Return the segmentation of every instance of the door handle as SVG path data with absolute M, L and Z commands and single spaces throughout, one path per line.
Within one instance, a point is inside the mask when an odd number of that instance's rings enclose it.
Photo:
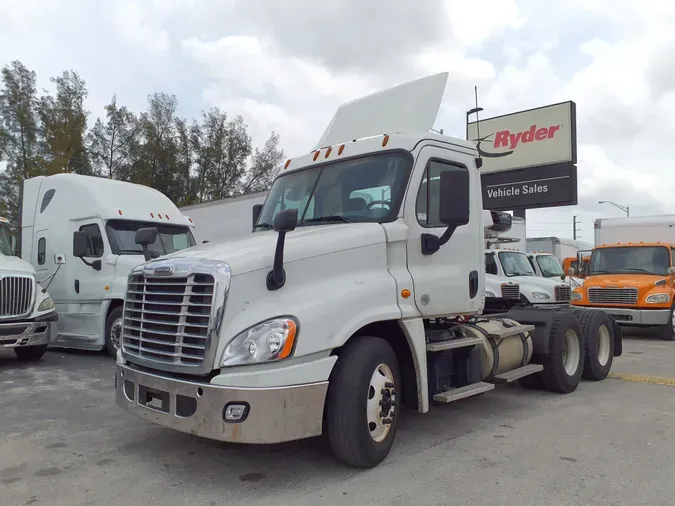
M 80 284 L 78 279 L 77 278 L 74 282 L 74 286 L 75 292 L 79 294 L 79 292 Z
M 477 295 L 478 289 L 478 272 L 476 270 L 469 272 L 469 296 L 472 300 Z

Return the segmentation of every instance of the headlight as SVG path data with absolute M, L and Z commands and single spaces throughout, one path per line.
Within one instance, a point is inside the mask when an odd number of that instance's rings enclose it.
M 583 295 L 579 292 L 573 291 L 571 294 L 571 300 L 575 300 L 579 301 L 583 299 Z
M 276 318 L 259 324 L 245 331 L 234 338 L 225 349 L 220 363 L 221 367 L 273 361 L 285 359 L 291 354 L 297 333 L 298 325 L 293 318 Z
M 532 297 L 535 299 L 549 299 L 550 297 L 549 295 L 543 292 L 532 292 Z
M 660 293 L 662 294 L 654 294 L 650 295 L 646 298 L 646 302 L 649 303 L 667 303 L 669 300 L 669 294 L 665 293 Z
M 485 293 L 485 297 L 493 297 L 494 299 L 495 295 L 493 292 L 489 291 L 486 290 Z
M 52 309 L 56 306 L 55 305 L 52 298 L 51 297 L 47 297 L 40 303 L 37 310 L 38 312 L 47 311 Z

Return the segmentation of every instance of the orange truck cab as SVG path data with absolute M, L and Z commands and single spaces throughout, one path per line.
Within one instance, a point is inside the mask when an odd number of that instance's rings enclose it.
M 590 256 L 582 256 L 581 261 L 581 265 L 579 264 L 578 257 L 568 257 L 563 260 L 563 270 L 566 274 L 571 267 L 574 271 L 574 276 L 582 279 L 587 276 L 588 269 L 588 265 L 590 261 Z
M 675 340 L 675 324 L 673 320 L 675 285 L 675 245 L 658 242 L 641 242 L 639 243 L 627 243 L 605 244 L 596 247 L 592 252 L 584 285 L 575 289 L 571 296 L 571 304 L 577 306 L 601 308 L 613 317 L 617 324 L 627 326 L 658 327 L 661 337 L 665 340 Z

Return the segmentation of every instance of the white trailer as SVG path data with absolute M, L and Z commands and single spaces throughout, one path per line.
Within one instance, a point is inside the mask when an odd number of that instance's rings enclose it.
M 536 252 L 549 253 L 554 255 L 562 265 L 565 258 L 576 257 L 578 251 L 589 250 L 593 248 L 592 244 L 586 241 L 555 237 L 541 237 L 537 238 L 527 238 L 527 252 Z
M 78 349 L 97 350 L 104 348 L 114 357 L 117 351 L 122 324 L 124 294 L 129 273 L 136 266 L 146 260 L 142 247 L 134 241 L 136 230 L 150 226 L 158 228 L 156 240 L 148 247 L 151 256 L 160 256 L 196 245 L 189 219 L 181 214 L 172 201 L 159 191 L 145 186 L 103 178 L 71 174 L 58 174 L 50 176 L 41 176 L 24 180 L 22 188 L 21 229 L 22 238 L 21 257 L 32 265 L 39 277 L 45 277 L 49 273 L 59 269 L 51 282 L 50 288 L 59 316 L 55 346 Z
M 670 244 L 675 244 L 675 215 L 659 215 L 632 217 L 602 218 L 596 219 L 594 224 L 595 238 L 595 246 L 606 244 L 612 244 L 634 242 L 660 242 Z
M 526 388 L 541 388 L 568 394 L 576 389 L 582 376 L 599 382 L 608 375 L 612 357 L 622 355 L 621 331 L 605 311 L 551 307 L 511 308 L 507 314 L 485 317 L 485 221 L 510 225 L 510 216 L 483 210 L 479 154 L 473 142 L 431 132 L 447 82 L 448 72 L 414 81 L 341 106 L 314 151 L 290 160 L 274 182 L 264 205 L 253 209 L 254 232 L 237 240 L 207 244 L 140 265 L 129 276 L 122 341 L 115 374 L 116 404 L 144 420 L 200 437 L 239 443 L 268 444 L 325 435 L 337 460 L 356 467 L 371 469 L 386 458 L 394 443 L 404 405 L 426 414 L 434 403 L 448 403 L 493 390 L 495 385 L 519 380 Z M 597 351 L 600 335 L 609 337 L 609 361 L 600 362 Z M 163 331 L 150 333 L 146 330 L 159 314 L 166 318 Z M 136 237 L 143 244 L 150 238 L 139 232 Z
M 252 233 L 251 209 L 254 204 L 263 204 L 268 192 L 258 192 L 241 196 L 187 206 L 180 208 L 181 212 L 189 216 L 196 225 L 195 238 L 198 244 L 206 242 L 221 242 L 240 238 Z

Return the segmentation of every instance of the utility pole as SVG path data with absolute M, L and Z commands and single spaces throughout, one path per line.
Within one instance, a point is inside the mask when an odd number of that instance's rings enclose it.
M 573 218 L 573 239 L 576 240 L 578 236 L 577 231 L 577 225 L 581 223 L 578 219 L 579 215 L 574 215 Z

